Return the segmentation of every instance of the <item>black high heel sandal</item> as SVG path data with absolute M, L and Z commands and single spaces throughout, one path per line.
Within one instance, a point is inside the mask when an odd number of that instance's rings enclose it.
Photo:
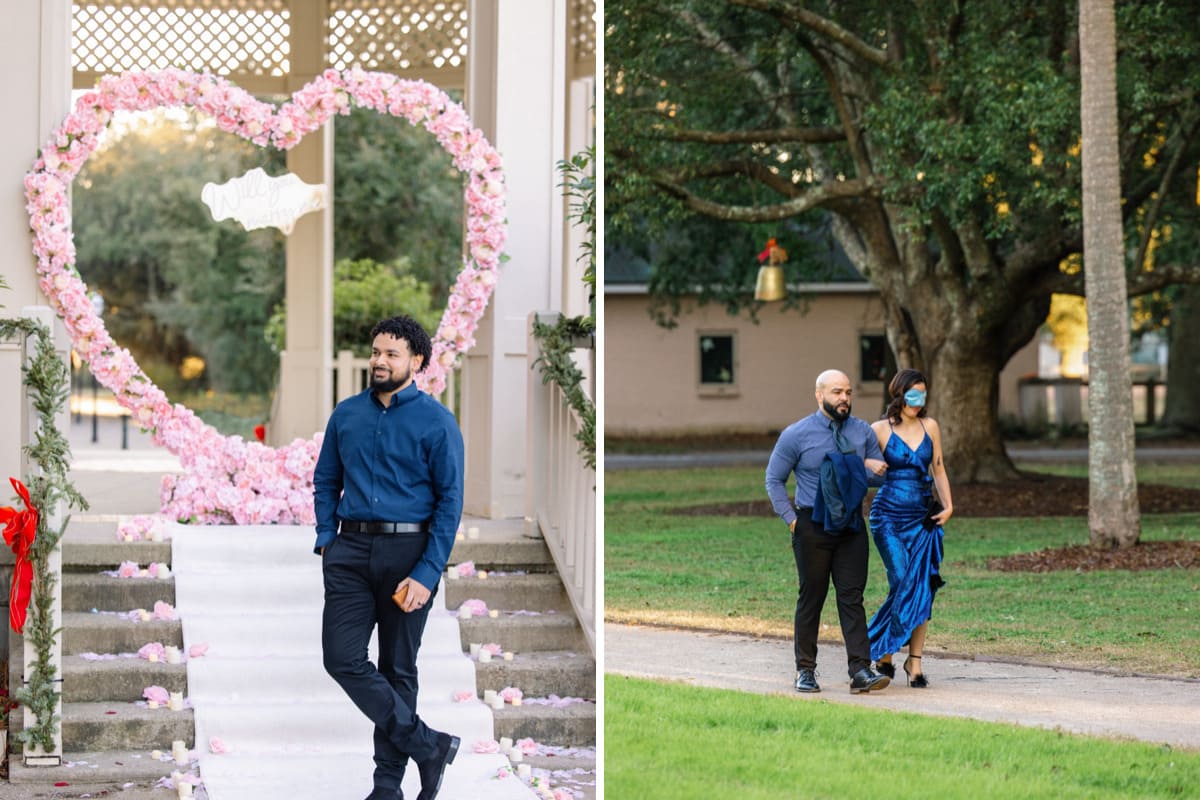
M 908 685 L 912 688 L 928 688 L 929 684 L 923 672 L 916 673 L 915 675 L 909 671 L 909 661 L 921 661 L 921 656 L 908 656 L 905 660 L 903 667 L 906 677 Z
M 875 665 L 875 671 L 880 674 L 886 676 L 890 679 L 895 679 L 895 667 L 893 662 L 889 661 L 878 661 Z

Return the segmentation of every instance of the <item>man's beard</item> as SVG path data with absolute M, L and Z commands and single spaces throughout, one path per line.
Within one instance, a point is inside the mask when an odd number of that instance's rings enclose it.
M 851 408 L 849 403 L 846 403 L 844 410 L 840 410 L 837 405 L 831 403 L 823 399 L 822 405 L 827 414 L 836 421 L 840 422 L 844 422 L 850 415 Z
M 381 393 L 389 393 L 395 391 L 408 382 L 411 373 L 407 371 L 397 378 L 384 379 L 378 378 L 372 371 L 370 382 L 370 388 L 374 391 Z

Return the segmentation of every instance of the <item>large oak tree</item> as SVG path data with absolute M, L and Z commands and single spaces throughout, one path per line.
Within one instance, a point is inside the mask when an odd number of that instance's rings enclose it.
M 819 225 L 824 219 L 855 266 L 881 292 L 888 338 L 900 365 L 923 369 L 930 377 L 931 404 L 946 430 L 947 458 L 959 481 L 998 480 L 1015 474 L 1003 448 L 997 413 L 999 371 L 1044 323 L 1052 292 L 1083 293 L 1077 7 L 1069 2 L 966 3 L 937 0 L 899 4 L 882 0 L 791 2 L 784 0 L 611 0 L 606 6 L 606 207 L 608 244 L 702 216 L 729 222 Z M 1200 266 L 1185 247 L 1158 247 L 1153 269 L 1146 269 L 1149 238 L 1192 200 L 1198 151 L 1200 70 L 1194 68 L 1200 37 L 1190 11 L 1182 5 L 1130 2 L 1117 8 L 1119 149 L 1128 292 L 1134 296 L 1177 282 L 1200 282 Z M 689 279 L 719 283 L 727 278 L 715 273 Z

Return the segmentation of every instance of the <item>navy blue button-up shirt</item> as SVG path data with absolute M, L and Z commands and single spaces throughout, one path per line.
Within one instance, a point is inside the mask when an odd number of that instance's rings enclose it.
M 436 587 L 454 544 L 463 506 L 464 447 L 461 433 L 450 410 L 412 384 L 394 395 L 385 408 L 370 388 L 338 404 L 329 420 L 314 474 L 314 499 L 317 535 L 314 552 L 330 544 L 338 533 L 338 520 L 429 523 L 429 539 L 425 552 L 410 576 L 431 590 Z

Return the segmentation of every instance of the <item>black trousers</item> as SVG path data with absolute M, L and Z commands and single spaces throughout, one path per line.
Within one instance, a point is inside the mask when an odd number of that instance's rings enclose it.
M 418 685 L 416 659 L 431 603 L 411 613 L 403 613 L 390 598 L 399 582 L 409 575 L 425 549 L 428 533 L 375 535 L 360 533 L 341 533 L 323 553 L 325 602 L 323 615 L 322 640 L 325 669 L 375 726 L 375 786 L 399 790 L 409 758 L 421 763 L 436 756 L 438 734 L 416 716 Z M 379 667 L 368 661 L 368 646 L 374 627 L 379 626 Z
M 852 676 L 861 669 L 870 666 L 870 647 L 863 598 L 868 572 L 869 544 L 866 530 L 829 533 L 811 519 L 811 510 L 801 510 L 792 537 L 792 544 L 798 574 L 799 588 L 794 624 L 794 645 L 797 670 L 815 668 L 820 618 L 831 578 L 834 585 L 841 627 L 847 650 L 848 672 Z

